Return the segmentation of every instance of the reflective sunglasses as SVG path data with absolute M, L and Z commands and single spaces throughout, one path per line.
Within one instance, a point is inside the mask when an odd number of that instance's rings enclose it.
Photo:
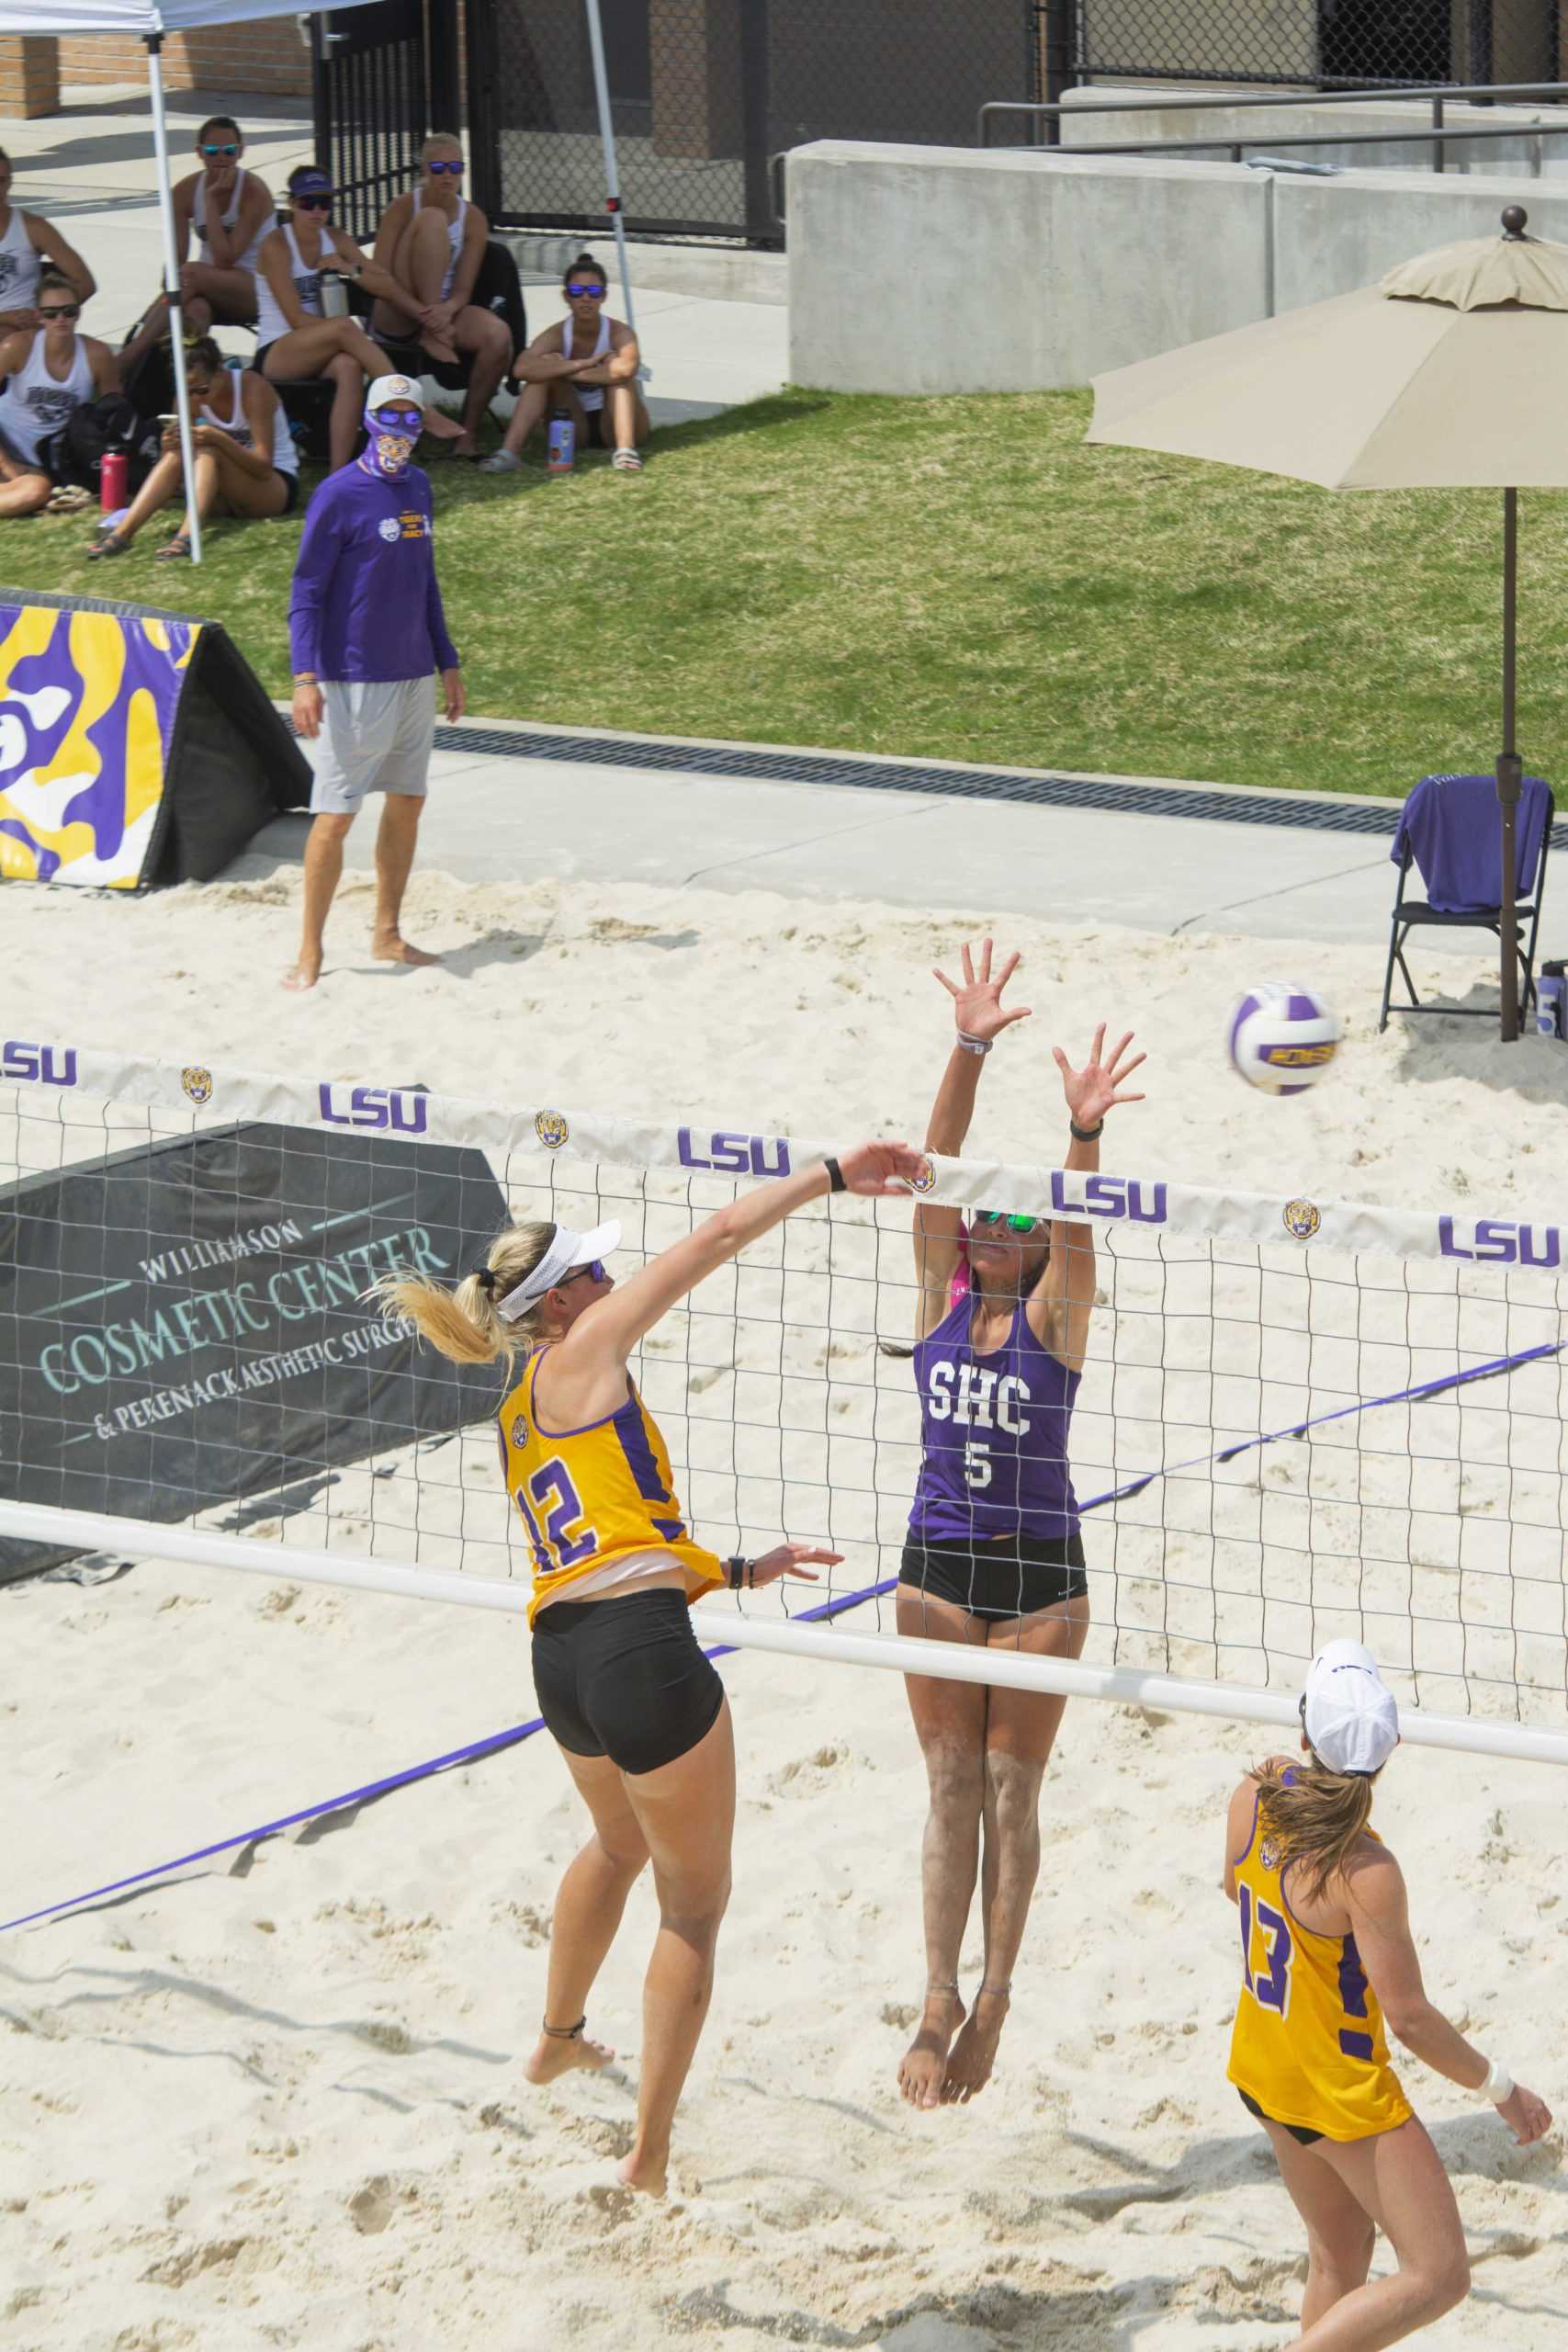
M 329 210 L 334 201 L 335 190 L 328 189 L 299 192 L 293 197 L 292 201 L 297 209 Z
M 203 143 L 199 152 L 207 157 L 236 157 L 240 152 L 238 142 L 218 143 Z
M 454 160 L 431 160 L 426 166 L 427 170 L 434 175 L 461 175 L 464 169 L 464 162 L 460 159 Z
M 38 315 L 44 320 L 58 319 L 74 320 L 79 317 L 82 306 L 78 303 L 40 307 Z
M 592 299 L 604 300 L 608 289 L 595 282 L 581 283 L 572 282 L 567 284 L 564 290 L 570 300 Z
M 377 427 L 384 432 L 409 435 L 417 438 L 423 429 L 423 412 L 416 409 L 396 411 L 385 409 L 373 413 Z
M 969 1222 L 969 1230 L 973 1233 L 984 1227 L 1004 1227 L 1009 1233 L 1022 1238 L 1028 1238 L 1047 1222 L 1043 1217 L 987 1210 L 974 1212 Z
M 563 1279 L 563 1284 L 585 1276 L 589 1277 L 597 1282 L 603 1282 L 605 1278 L 605 1270 L 602 1261 L 595 1260 L 589 1264 L 572 1269 Z

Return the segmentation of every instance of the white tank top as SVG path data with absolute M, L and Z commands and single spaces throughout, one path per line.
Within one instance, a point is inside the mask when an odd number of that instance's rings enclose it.
M 573 388 L 584 413 L 592 413 L 604 407 L 604 388 L 577 384 Z M 610 323 L 607 316 L 602 314 L 599 335 L 592 357 L 595 363 L 604 359 L 610 348 Z M 563 354 L 569 360 L 576 356 L 573 349 L 573 321 L 569 317 L 566 322 L 563 336 Z
M 219 217 L 225 231 L 231 231 L 238 220 L 243 203 L 247 175 L 243 165 L 237 169 L 235 182 L 229 203 Z M 201 260 L 209 261 L 211 256 L 206 250 L 209 243 L 201 188 L 199 183 L 193 198 L 191 217 L 192 228 L 197 243 L 202 248 Z M 249 245 L 230 266 L 254 271 L 259 244 L 273 224 L 265 214 Z
M 280 224 L 289 260 L 289 271 L 298 299 L 309 317 L 323 316 L 321 266 L 313 268 L 304 262 L 296 241 L 292 220 Z M 259 352 L 292 329 L 273 291 L 270 281 L 259 265 L 254 268 L 257 300 L 256 348 Z M 339 253 L 336 231 L 329 227 L 322 227 L 322 257 Z
M 80 337 L 73 338 L 71 368 L 62 382 L 50 374 L 45 358 L 45 333 L 37 331 L 24 365 L 11 377 L 0 400 L 0 431 L 18 458 L 28 465 L 37 461 L 41 443 L 62 427 L 71 413 L 96 396 L 91 364 Z
M 35 302 L 41 259 L 30 243 L 22 212 L 13 205 L 4 237 L 0 239 L 0 310 L 31 309 Z
M 233 383 L 234 413 L 231 420 L 220 417 L 209 405 L 203 404 L 198 413 L 198 420 L 215 426 L 233 438 L 241 447 L 254 448 L 254 436 L 244 413 L 242 396 L 244 362 L 234 357 L 224 363 Z M 274 420 L 272 462 L 276 469 L 287 475 L 298 475 L 299 453 L 281 401 L 276 401 Z
M 440 299 L 444 301 L 449 297 L 461 254 L 464 239 L 464 226 L 468 207 L 467 199 L 460 197 L 457 214 L 448 230 L 449 261 L 443 279 Z M 413 212 L 416 216 L 422 208 L 422 189 L 413 190 Z

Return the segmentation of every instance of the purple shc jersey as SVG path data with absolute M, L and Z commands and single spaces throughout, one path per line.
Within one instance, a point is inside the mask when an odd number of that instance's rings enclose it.
M 1067 1455 L 1068 1429 L 1080 1375 L 1066 1369 L 1033 1335 L 1021 1304 L 1002 1348 L 977 1357 L 969 1339 L 974 1299 L 966 1294 L 913 1352 L 921 1411 L 922 1459 L 910 1521 L 911 1532 L 930 1543 L 948 1543 L 1020 1535 L 1062 1541 L 1077 1532 L 1079 1522 Z

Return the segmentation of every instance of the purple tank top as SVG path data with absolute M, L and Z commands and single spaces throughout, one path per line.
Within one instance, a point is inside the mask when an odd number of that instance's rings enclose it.
M 928 1542 L 948 1543 L 1020 1535 L 1062 1541 L 1078 1532 L 1079 1521 L 1067 1455 L 1068 1429 L 1080 1375 L 1068 1370 L 1035 1338 L 1021 1303 L 1002 1348 L 976 1357 L 970 1341 L 974 1295 L 965 1294 L 913 1352 L 920 1404 L 922 1459 L 910 1521 L 911 1532 Z

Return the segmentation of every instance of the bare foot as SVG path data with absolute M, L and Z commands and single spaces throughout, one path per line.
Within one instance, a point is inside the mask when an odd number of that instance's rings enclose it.
M 436 441 L 451 442 L 462 437 L 462 429 L 458 423 L 435 407 L 425 410 L 423 429 L 425 435 Z M 456 365 L 457 355 L 454 347 L 441 348 L 428 342 L 424 348 L 436 357 Z
M 294 967 L 284 977 L 280 984 L 286 989 L 299 993 L 314 988 L 320 978 L 321 965 L 321 956 L 301 955 Z
M 569 2039 L 557 2035 L 543 2034 L 524 2070 L 527 2081 L 542 2086 L 572 2070 L 599 2071 L 612 2064 L 615 2054 L 614 2050 L 580 2033 Z
M 965 2015 L 964 2003 L 956 1991 L 927 1993 L 919 2029 L 900 2064 L 897 2080 L 904 2100 L 919 2109 L 933 2109 L 940 2104 L 949 2044 Z
M 450 446 L 450 456 L 459 459 L 474 458 L 478 451 L 477 436 L 472 432 L 463 431 Z
M 668 2153 L 656 2156 L 651 2154 L 645 2154 L 635 2149 L 619 2165 L 617 2177 L 629 2188 L 661 2199 L 667 2191 Z
M 412 967 L 427 967 L 438 964 L 441 960 L 439 956 L 418 948 L 406 942 L 397 933 L 374 935 L 372 941 L 372 956 L 378 960 L 386 960 Z
M 1000 2034 L 1009 2011 L 1010 1998 L 1008 1993 L 991 1993 L 982 1989 L 976 1996 L 975 2009 L 953 2041 L 942 2087 L 942 2103 L 965 2103 L 986 2086 L 991 2076 Z

